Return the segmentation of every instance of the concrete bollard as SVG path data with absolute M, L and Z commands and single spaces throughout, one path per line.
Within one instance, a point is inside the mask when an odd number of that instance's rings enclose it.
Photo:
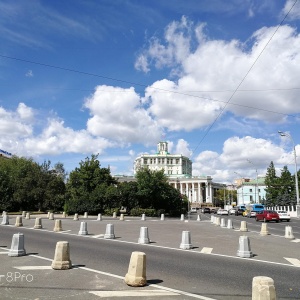
M 78 213 L 75 213 L 74 216 L 73 220 L 76 221 L 78 221 L 79 220 L 78 215 Z
M 215 217 L 215 223 L 213 223 L 217 226 L 220 226 L 220 217 Z
M 261 229 L 260 234 L 261 236 L 265 236 L 269 235 L 269 233 L 267 223 L 262 223 L 261 225 Z
M 115 212 L 113 212 L 113 218 L 117 218 L 117 213 Z
M 221 220 L 220 227 L 225 228 L 226 226 L 225 218 L 221 218 Z
M 264 276 L 257 276 L 253 278 L 252 285 L 252 300 L 276 300 L 276 292 L 274 284 L 274 280 L 272 278 Z
M 215 220 L 215 216 L 213 215 L 211 215 L 211 223 L 213 223 L 214 225 Z
M 55 220 L 55 225 L 53 230 L 54 232 L 58 232 L 62 231 L 62 221 L 60 219 L 56 219 L 58 220 Z
M 146 285 L 147 284 L 146 275 L 146 254 L 142 252 L 140 252 L 134 251 L 136 252 L 132 252 L 130 261 L 127 274 L 125 276 L 124 280 L 127 285 L 135 287 L 141 287 Z
M 163 214 L 161 214 L 161 216 L 160 220 L 163 221 L 165 220 L 165 215 Z
M 59 270 L 64 270 L 69 269 L 73 266 L 72 265 L 70 258 L 70 252 L 69 243 L 66 241 L 61 241 L 57 242 L 55 251 L 54 260 L 53 260 L 51 265 L 52 269 Z
M 227 228 L 228 229 L 234 229 L 232 219 L 228 219 Z
M 88 218 L 88 214 L 89 213 L 85 212 L 83 217 L 86 218 Z
M 48 211 L 47 216 L 48 220 L 50 216 L 50 212 Z
M 249 236 L 240 236 L 239 239 L 239 248 L 237 252 L 237 256 L 244 258 L 248 258 L 253 257 L 253 253 L 251 252 L 250 241 L 248 237 Z
M 293 239 L 295 238 L 293 234 L 293 231 L 291 226 L 285 226 L 285 238 L 289 239 Z
M 97 221 L 102 221 L 102 215 L 99 213 L 97 217 Z
M 107 224 L 106 227 L 106 232 L 104 236 L 104 239 L 115 239 L 114 229 L 114 225 L 112 224 Z
M 27 220 L 30 219 L 30 213 L 28 212 L 26 212 L 25 220 L 26 218 Z
M 50 213 L 49 216 L 49 220 L 54 220 L 54 213 Z
M 22 216 L 17 216 L 16 219 L 15 226 L 18 227 L 22 227 L 23 225 L 22 220 Z
M 62 218 L 66 218 L 66 212 L 63 212 L 62 214 Z
M 181 214 L 181 216 L 180 221 L 184 221 L 184 214 Z
M 6 214 L 4 214 L 2 220 L 1 225 L 9 225 L 9 216 Z
M 148 229 L 147 227 L 141 227 L 140 230 L 140 235 L 138 241 L 139 244 L 149 244 L 150 242 L 149 236 Z
M 37 217 L 35 220 L 34 230 L 35 229 L 42 229 L 42 222 L 41 218 Z
M 247 226 L 247 222 L 245 221 L 241 221 L 240 231 L 243 232 L 248 232 Z
M 119 219 L 120 221 L 124 221 L 124 214 L 120 214 L 120 218 Z
M 13 235 L 12 242 L 10 250 L 8 254 L 8 256 L 14 257 L 18 256 L 22 256 L 26 255 L 26 252 L 24 246 L 24 237 L 23 233 L 17 233 Z
M 5 211 L 2 212 L 2 217 L 5 215 L 7 215 L 7 212 Z
M 26 211 L 22 211 L 22 217 L 25 218 L 26 216 Z
M 187 250 L 192 248 L 191 240 L 191 236 L 190 231 L 182 231 L 182 240 L 180 246 L 181 249 L 183 249 Z
M 87 222 L 81 222 L 80 227 L 80 229 L 78 233 L 80 235 L 88 235 L 87 224 Z
M 144 213 L 143 212 L 141 219 L 143 221 L 147 220 L 146 219 L 146 217 Z
M 199 214 L 197 217 L 197 221 L 201 221 L 201 218 Z

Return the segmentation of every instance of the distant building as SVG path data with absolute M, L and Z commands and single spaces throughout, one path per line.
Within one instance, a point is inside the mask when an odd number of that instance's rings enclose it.
M 218 183 L 214 183 L 211 176 L 192 176 L 192 161 L 187 157 L 180 154 L 170 154 L 168 151 L 168 142 L 159 142 L 157 145 L 157 153 L 153 154 L 143 154 L 135 159 L 134 168 L 134 175 L 141 168 L 147 167 L 151 170 L 164 170 L 164 174 L 168 177 L 170 185 L 177 189 L 182 195 L 186 195 L 189 200 L 192 204 L 192 206 L 214 206 L 215 202 L 214 201 L 217 190 L 224 189 L 226 185 Z M 115 177 L 120 182 L 136 180 L 134 176 L 128 176 L 116 175 Z
M 261 203 L 262 200 L 266 199 L 266 192 L 265 177 L 258 177 L 256 181 L 256 179 L 251 180 L 249 179 L 242 180 L 238 182 L 237 187 L 237 197 L 238 205 L 245 204 L 257 203 Z
M 4 150 L 0 149 L 0 157 L 7 158 L 11 158 L 12 156 L 12 154 Z

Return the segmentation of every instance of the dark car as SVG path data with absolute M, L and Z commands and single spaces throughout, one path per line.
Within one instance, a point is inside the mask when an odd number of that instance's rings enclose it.
M 276 211 L 270 210 L 264 210 L 256 213 L 256 218 L 255 216 L 256 221 L 260 221 L 262 220 L 264 222 L 272 221 L 276 221 L 278 223 L 280 219 L 278 213 Z
M 209 213 L 210 214 L 211 213 L 210 208 L 206 207 L 203 209 L 203 213 L 206 214 L 204 213 Z
M 244 215 L 242 214 L 246 211 L 243 209 L 239 209 L 241 208 L 237 209 L 236 208 L 235 215 L 237 216 L 240 215 Z

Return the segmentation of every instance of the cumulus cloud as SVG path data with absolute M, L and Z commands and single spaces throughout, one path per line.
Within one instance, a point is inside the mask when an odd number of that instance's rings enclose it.
M 154 120 L 146 109 L 142 107 L 140 96 L 135 92 L 134 88 L 125 89 L 118 87 L 107 86 L 103 85 L 97 87 L 93 95 L 86 99 L 85 103 L 85 107 L 89 109 L 91 116 L 87 123 L 87 128 L 88 132 L 95 136 L 100 136 L 126 144 L 135 143 L 141 143 L 150 144 L 158 141 L 161 134 L 161 131 L 156 121 Z
M 265 139 L 258 139 L 248 136 L 240 138 L 238 137 L 232 137 L 224 141 L 222 153 L 218 153 L 214 151 L 203 151 L 194 159 L 193 170 L 194 175 L 211 175 L 216 182 L 233 182 L 235 178 L 241 177 L 250 178 L 255 178 L 257 169 L 259 176 L 264 176 L 271 161 L 273 161 L 275 165 L 277 164 L 281 165 L 288 164 L 288 158 L 290 158 L 290 153 L 284 151 L 282 147 L 275 145 L 270 141 Z
M 295 114 L 300 112 L 300 103 L 298 99 L 298 91 L 294 89 L 300 70 L 300 56 L 297 52 L 300 46 L 300 37 L 295 28 L 285 25 L 280 28 L 272 38 L 276 27 L 265 27 L 258 30 L 246 41 L 232 40 L 228 41 L 209 39 L 205 33 L 205 24 L 194 24 L 184 17 L 178 22 L 173 22 L 166 28 L 164 39 L 154 38 L 150 39 L 148 48 L 141 53 L 136 62 L 142 59 L 143 65 L 140 69 L 148 72 L 151 68 L 169 68 L 171 74 L 177 74 L 176 80 L 162 79 L 155 82 L 146 89 L 145 97 L 149 104 L 149 111 L 157 121 L 159 125 L 167 128 L 172 131 L 184 130 L 189 131 L 205 127 L 210 124 L 222 113 L 230 112 L 237 117 L 268 123 L 278 123 L 287 121 L 287 114 Z M 243 82 L 233 97 L 233 91 Z M 252 69 L 244 80 L 243 79 L 252 66 Z M 259 58 L 253 67 L 253 64 L 259 56 Z M 264 48 L 270 40 L 268 46 Z
M 285 16 L 288 12 L 288 18 L 293 20 L 298 19 L 300 19 L 300 6 L 299 1 L 297 1 L 296 5 L 294 0 L 287 0 L 281 14 Z M 292 11 L 291 9 L 292 7 Z

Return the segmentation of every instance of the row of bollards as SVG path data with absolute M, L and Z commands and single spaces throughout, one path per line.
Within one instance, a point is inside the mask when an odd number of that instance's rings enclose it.
M 146 269 L 146 255 L 144 252 L 134 251 L 131 254 L 128 270 L 124 278 L 126 284 L 133 287 L 142 287 L 147 284 Z M 252 281 L 252 299 L 276 300 L 276 292 L 273 278 L 262 276 L 255 276 Z M 59 241 L 56 245 L 54 258 L 51 264 L 52 269 L 57 270 L 67 270 L 72 268 L 72 264 L 70 256 L 70 249 L 69 242 L 65 241 Z M 24 236 L 21 232 L 13 235 L 11 248 L 7 256 L 23 256 L 27 254 L 24 246 Z M 240 237 L 240 244 L 242 244 L 244 255 L 250 258 L 252 253 L 247 250 L 247 237 Z M 185 231 L 184 233 L 182 243 L 182 248 L 191 243 Z M 141 234 L 146 238 L 146 231 L 141 230 Z M 242 252 L 242 248 L 238 251 Z

